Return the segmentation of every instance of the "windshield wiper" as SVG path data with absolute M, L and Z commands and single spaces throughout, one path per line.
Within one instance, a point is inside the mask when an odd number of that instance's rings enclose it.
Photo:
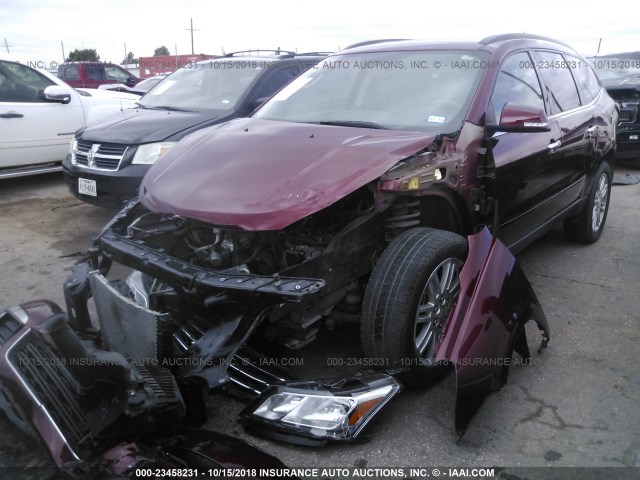
M 321 125 L 342 126 L 361 128 L 383 129 L 388 130 L 388 128 L 376 123 L 364 121 L 338 120 L 333 120 L 329 121 L 321 121 L 316 123 Z
M 146 109 L 163 110 L 173 111 L 188 112 L 192 112 L 195 110 L 191 110 L 170 106 L 152 106 L 144 105 L 140 104 L 141 107 Z

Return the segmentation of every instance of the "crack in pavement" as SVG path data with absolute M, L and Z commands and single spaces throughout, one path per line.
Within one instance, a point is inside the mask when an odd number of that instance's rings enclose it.
M 585 281 L 578 280 L 568 277 L 559 276 L 557 275 L 543 274 L 536 272 L 530 272 L 529 275 L 531 275 L 543 278 L 550 278 L 568 281 L 574 283 L 581 285 L 588 285 L 626 293 L 627 290 L 607 285 Z
M 84 203 L 75 203 L 66 205 L 60 205 L 52 208 L 49 210 L 54 211 L 63 208 L 69 208 L 87 205 Z
M 541 420 L 537 422 L 548 426 L 557 430 L 565 430 L 570 428 L 594 430 L 609 431 L 609 428 L 596 426 L 586 426 L 567 422 L 562 418 L 558 412 L 558 407 L 553 405 L 547 404 L 545 400 L 533 397 L 524 386 L 520 385 L 519 387 L 525 395 L 525 401 L 532 403 L 537 404 L 536 410 L 532 414 L 517 421 L 515 425 L 516 427 L 524 423 L 531 421 L 535 421 L 540 418 L 541 418 L 545 411 L 550 411 L 553 416 L 557 420 L 558 424 L 556 424 Z

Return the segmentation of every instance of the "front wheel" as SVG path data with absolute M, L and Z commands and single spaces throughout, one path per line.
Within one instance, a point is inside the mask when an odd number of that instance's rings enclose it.
M 365 355 L 374 358 L 384 358 L 390 367 L 409 369 L 401 378 L 407 385 L 423 384 L 440 376 L 445 368 L 435 363 L 436 345 L 442 334 L 460 293 L 459 273 L 464 260 L 467 248 L 467 241 L 459 235 L 446 231 L 427 228 L 415 228 L 402 233 L 387 246 L 373 271 L 366 290 L 363 302 L 361 326 L 361 339 Z
M 584 209 L 575 217 L 569 218 L 564 221 L 564 228 L 565 234 L 569 239 L 583 243 L 594 243 L 599 239 L 604 227 L 608 210 L 610 198 L 612 178 L 611 169 L 607 163 L 602 163 L 595 175 Z

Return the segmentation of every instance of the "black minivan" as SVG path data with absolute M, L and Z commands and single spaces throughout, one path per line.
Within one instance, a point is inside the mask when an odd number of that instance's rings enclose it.
M 325 54 L 312 53 L 300 54 L 290 52 L 274 51 L 266 56 L 263 49 L 260 54 L 249 52 L 237 52 L 213 59 L 187 65 L 164 79 L 141 98 L 136 108 L 126 109 L 76 132 L 70 153 L 63 163 L 64 176 L 71 193 L 85 202 L 104 207 L 118 207 L 125 201 L 135 197 L 142 178 L 150 167 L 179 140 L 188 134 L 206 127 L 248 115 L 265 100 L 293 79 L 324 58 Z

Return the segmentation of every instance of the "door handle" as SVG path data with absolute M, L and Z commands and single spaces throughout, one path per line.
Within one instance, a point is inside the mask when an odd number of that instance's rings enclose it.
M 553 151 L 561 146 L 561 142 L 559 139 L 558 141 L 551 143 L 548 146 L 548 150 L 552 152 Z
M 0 118 L 21 118 L 25 115 L 15 112 L 8 112 L 0 114 Z

